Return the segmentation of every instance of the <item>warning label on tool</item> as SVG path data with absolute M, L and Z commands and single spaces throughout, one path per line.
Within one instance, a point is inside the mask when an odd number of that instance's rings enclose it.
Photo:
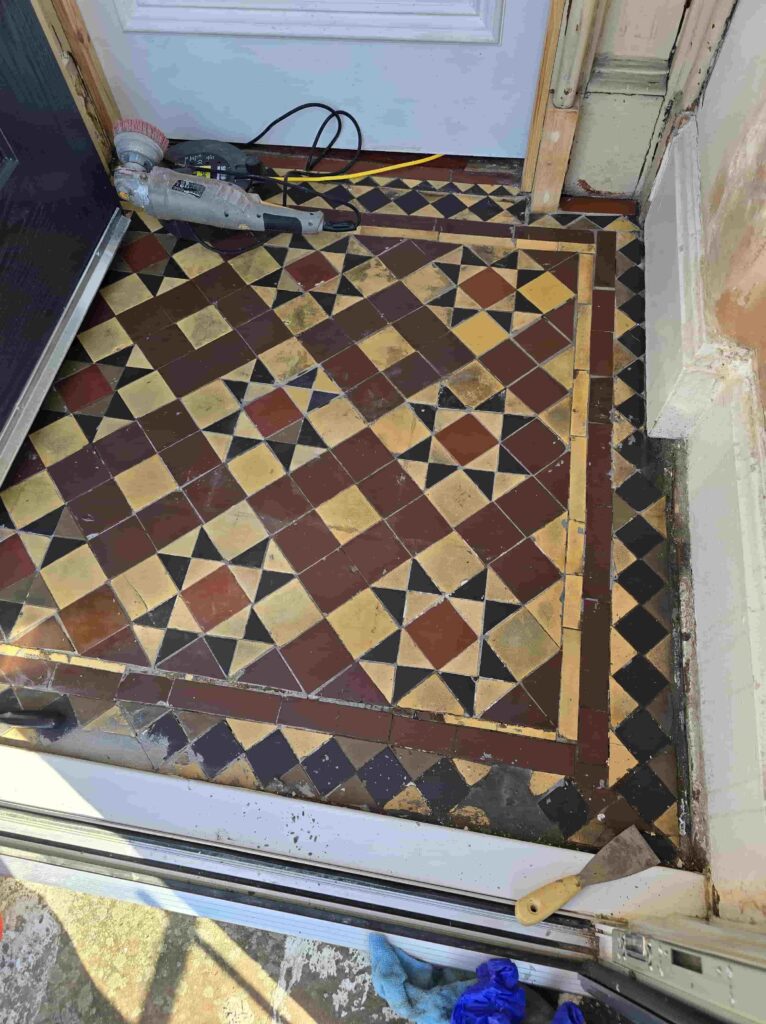
M 178 179 L 172 186 L 172 190 L 192 195 L 197 198 L 201 198 L 205 190 L 205 185 L 195 182 L 182 179 Z

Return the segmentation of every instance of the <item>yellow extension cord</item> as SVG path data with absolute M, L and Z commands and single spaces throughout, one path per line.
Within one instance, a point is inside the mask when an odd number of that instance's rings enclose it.
M 440 158 L 444 154 L 435 154 L 421 158 L 370 170 L 337 175 L 307 176 L 294 177 L 291 171 L 281 176 L 282 180 L 287 179 L 290 183 L 309 182 L 316 183 L 350 180 L 381 174 L 423 164 Z

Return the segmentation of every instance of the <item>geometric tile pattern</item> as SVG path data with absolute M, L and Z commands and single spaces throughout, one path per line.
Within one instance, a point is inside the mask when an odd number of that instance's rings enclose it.
M 11 729 L 3 738 L 146 768 L 395 812 L 507 834 L 599 847 L 628 820 L 642 827 L 667 863 L 677 856 L 678 839 L 663 497 L 643 430 L 642 255 L 634 223 L 612 216 L 609 230 L 507 227 L 475 196 L 458 211 L 434 201 L 406 211 L 408 228 L 382 203 L 355 236 L 277 237 L 250 253 L 228 259 L 175 237 L 150 218 L 134 214 L 130 232 L 0 495 L 0 629 L 8 642 L 0 666 L 10 687 L 0 695 L 8 708 L 52 706 L 64 716 L 57 734 Z

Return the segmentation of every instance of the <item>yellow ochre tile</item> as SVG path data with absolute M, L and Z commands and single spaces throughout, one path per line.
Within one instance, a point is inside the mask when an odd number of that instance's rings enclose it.
M 256 612 L 276 643 L 280 645 L 286 644 L 300 635 L 321 619 L 321 615 L 299 581 L 295 579 L 260 601 L 256 606 Z
M 366 589 L 327 616 L 329 621 L 353 657 L 357 658 L 377 645 L 394 631 L 396 626 L 385 608 L 371 590 Z
M 464 321 L 455 328 L 454 332 L 467 347 L 478 357 L 495 347 L 502 341 L 508 338 L 508 334 L 490 314 L 483 311 Z
M 176 481 L 159 455 L 155 455 L 117 475 L 115 480 L 134 511 L 144 508 L 177 488 Z
M 384 370 L 412 353 L 413 349 L 393 325 L 389 325 L 361 342 L 359 347 L 379 370 Z
M 254 249 L 229 260 L 229 264 L 247 285 L 272 273 L 279 268 L 279 265 L 266 249 L 257 245 Z
M 366 423 L 364 419 L 356 409 L 345 397 L 341 396 L 309 414 L 309 420 L 325 443 L 330 447 L 334 447 L 342 441 L 364 429 Z
M 491 647 L 508 667 L 519 681 L 554 655 L 559 647 L 525 607 L 512 616 L 502 622 L 489 633 L 487 637 Z
M 211 305 L 178 321 L 178 325 L 194 348 L 198 349 L 229 332 L 232 329 L 215 306 Z
M 565 444 L 569 444 L 570 434 L 571 408 L 571 396 L 567 395 L 540 415 L 540 419 L 549 427 L 554 431 Z
M 304 293 L 282 305 L 275 310 L 294 336 L 302 333 L 326 318 L 325 312 L 316 300 L 308 293 Z
M 581 620 L 583 577 L 579 575 L 570 575 L 565 577 L 564 614 L 563 621 L 564 627 L 571 629 L 579 629 Z
M 448 713 L 460 716 L 464 715 L 464 709 L 444 683 L 435 673 L 425 679 L 398 702 L 400 707 L 437 713 Z
M 588 408 L 589 398 L 589 374 L 584 371 L 578 371 L 575 376 L 572 397 L 571 426 L 571 435 L 583 437 L 587 435 Z
M 452 532 L 428 548 L 418 556 L 417 560 L 443 593 L 452 593 L 461 584 L 479 573 L 484 565 L 469 545 L 457 533 Z
M 285 474 L 284 466 L 269 448 L 262 444 L 233 459 L 229 464 L 229 469 L 246 494 L 252 495 Z
M 139 418 L 175 400 L 175 396 L 158 371 L 155 371 L 134 381 L 119 389 L 118 393 L 128 407 L 134 417 Z
M 112 583 L 114 590 L 131 619 L 135 619 L 177 594 L 176 587 L 158 556 L 154 555 L 113 579 Z
M 44 465 L 49 466 L 78 451 L 87 445 L 88 440 L 74 416 L 67 416 L 31 433 L 30 438 Z
M 260 358 L 276 381 L 281 382 L 290 380 L 315 364 L 313 358 L 300 342 L 294 337 L 285 341 L 261 354 Z
M 570 482 L 568 507 L 569 515 L 578 521 L 585 522 L 586 500 L 587 443 L 587 439 L 583 437 L 573 437 L 571 443 Z
M 448 380 L 448 386 L 467 408 L 477 406 L 502 389 L 502 385 L 478 360 L 468 364 L 451 375 Z
M 195 244 L 184 250 L 174 252 L 173 257 L 188 277 L 193 278 L 223 263 L 222 257 L 200 244 Z
M 113 284 L 108 285 L 102 288 L 100 294 L 116 315 L 152 298 L 152 294 L 137 274 L 132 274 L 127 277 Z
M 464 472 L 457 470 L 428 490 L 428 497 L 431 502 L 441 513 L 451 526 L 456 526 L 482 508 L 489 502 L 484 494 Z
M 422 303 L 427 303 L 448 289 L 453 287 L 452 280 L 433 264 L 429 264 L 407 276 L 404 280 L 408 289 L 419 298 Z
M 41 570 L 41 574 L 58 607 L 62 609 L 102 585 L 105 581 L 106 577 L 89 547 L 81 546 Z
M 593 282 L 593 256 L 589 254 L 583 254 L 579 256 L 578 273 L 578 286 L 577 299 L 578 303 L 590 303 L 592 294 Z
M 563 582 L 560 580 L 528 602 L 526 607 L 545 630 L 557 646 L 561 646 L 562 614 L 562 604 Z
M 573 519 L 569 519 L 567 527 L 567 544 L 565 569 L 568 574 L 582 574 L 584 565 L 585 524 Z
M 592 310 L 591 305 L 579 305 L 577 311 L 577 320 L 575 346 L 575 357 L 574 364 L 576 369 L 588 371 L 590 364 L 590 341 Z
M 352 283 L 362 295 L 367 296 L 373 295 L 397 280 L 380 259 L 374 258 L 350 270 L 344 274 L 344 278 Z
M 545 313 L 557 307 L 571 297 L 573 293 L 550 272 L 546 272 L 519 288 L 519 292 L 536 306 L 541 312 Z
M 21 529 L 62 505 L 63 500 L 55 484 L 47 472 L 42 471 L 2 491 L 0 495 L 15 526 Z
M 377 522 L 380 516 L 356 486 L 347 488 L 332 498 L 317 507 L 317 511 L 329 529 L 342 545 Z
M 562 662 L 558 730 L 560 737 L 575 741 L 578 735 L 581 635 L 578 630 L 564 629 L 562 636 Z
M 266 538 L 267 533 L 255 513 L 246 501 L 242 501 L 207 523 L 205 529 L 213 542 L 225 559 L 231 560 Z
M 197 425 L 202 429 L 235 412 L 239 409 L 239 405 L 232 393 L 226 386 L 222 380 L 216 380 L 192 392 L 184 397 L 182 401 Z
M 94 362 L 99 361 L 133 344 L 130 337 L 120 323 L 115 317 L 79 333 L 78 339 Z

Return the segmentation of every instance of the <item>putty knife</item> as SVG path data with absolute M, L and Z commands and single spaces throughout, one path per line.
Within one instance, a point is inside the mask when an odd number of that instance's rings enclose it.
M 515 917 L 522 925 L 532 925 L 543 921 L 563 906 L 585 887 L 623 878 L 659 864 L 659 860 L 635 826 L 631 826 L 604 846 L 589 862 L 579 874 L 565 877 L 542 886 L 515 903 Z

